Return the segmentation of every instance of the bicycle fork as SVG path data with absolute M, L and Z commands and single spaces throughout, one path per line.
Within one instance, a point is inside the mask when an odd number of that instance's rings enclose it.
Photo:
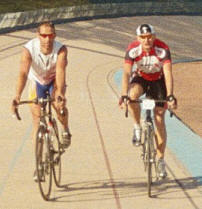
M 152 122 L 148 121 L 146 121 L 144 122 L 143 131 L 143 139 L 142 148 L 142 152 L 141 156 L 144 162 L 144 167 L 146 172 L 147 164 L 147 163 L 151 163 L 154 164 L 156 175 L 157 178 L 157 172 L 156 157 L 157 153 L 154 147 L 154 138 L 155 136 Z M 147 145 L 150 146 L 150 155 L 149 157 L 148 149 L 146 147 Z

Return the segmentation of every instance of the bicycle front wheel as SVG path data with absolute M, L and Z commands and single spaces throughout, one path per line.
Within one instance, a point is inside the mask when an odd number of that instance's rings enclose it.
M 36 159 L 36 165 L 37 181 L 39 186 L 40 192 L 44 200 L 49 200 L 50 195 L 51 191 L 52 183 L 52 167 L 50 151 L 50 144 L 48 138 L 44 129 L 44 127 L 39 127 L 36 138 L 36 147 L 35 151 Z
M 56 186 L 60 187 L 61 179 L 61 171 L 62 169 L 61 156 L 63 152 L 60 141 L 59 137 L 59 133 L 57 124 L 55 119 L 53 119 L 52 123 L 53 125 L 53 129 L 52 140 L 52 145 L 53 161 L 53 173 Z
M 147 174 L 147 188 L 148 196 L 151 197 L 151 192 L 152 176 L 152 153 L 151 140 L 153 140 L 152 137 L 152 132 L 149 127 L 146 131 L 145 138 L 145 162 Z

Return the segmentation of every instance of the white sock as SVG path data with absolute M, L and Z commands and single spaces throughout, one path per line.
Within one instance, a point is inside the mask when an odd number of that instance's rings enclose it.
M 137 139 L 140 140 L 141 138 L 141 129 L 140 124 L 134 124 L 135 132 Z
M 70 133 L 69 128 L 69 127 L 65 128 L 64 127 L 64 132 Z
M 134 123 L 134 128 L 137 129 L 141 129 L 140 124 Z

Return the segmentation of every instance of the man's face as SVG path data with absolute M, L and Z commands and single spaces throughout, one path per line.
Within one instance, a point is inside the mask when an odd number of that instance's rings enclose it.
M 153 44 L 155 39 L 155 35 L 154 35 L 150 33 L 146 33 L 148 34 L 144 34 L 137 37 L 138 41 L 140 41 L 142 45 L 143 50 L 148 52 L 149 51 L 150 51 L 153 46 Z
M 49 26 L 47 26 L 43 25 L 42 27 L 41 25 L 39 32 L 38 31 L 38 36 L 40 40 L 40 44 L 42 51 L 46 53 L 50 53 L 52 51 L 53 43 L 54 40 L 56 35 L 55 36 L 55 32 L 54 29 Z

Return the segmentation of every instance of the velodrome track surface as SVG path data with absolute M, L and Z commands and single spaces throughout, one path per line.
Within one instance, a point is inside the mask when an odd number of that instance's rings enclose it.
M 124 52 L 128 43 L 133 40 L 135 28 L 141 23 L 146 22 L 154 25 L 160 37 L 168 42 L 175 60 L 196 59 L 200 58 L 202 41 L 201 17 L 166 16 L 160 17 L 156 16 L 148 17 L 129 17 L 83 21 L 57 25 L 58 39 L 68 46 L 69 52 L 68 58 L 69 62 L 67 75 L 68 85 L 68 103 L 70 115 L 70 125 L 73 136 L 71 146 L 63 157 L 63 188 L 53 187 L 52 201 L 48 202 L 43 201 L 39 192 L 38 185 L 33 182 L 32 177 L 34 169 L 34 153 L 33 144 L 31 140 L 31 118 L 28 107 L 20 108 L 20 113 L 23 118 L 20 122 L 11 117 L 10 104 L 15 92 L 16 79 L 18 74 L 20 54 L 23 44 L 35 36 L 35 30 L 27 30 L 1 35 L 0 52 L 0 63 L 1 75 L 0 79 L 1 97 L 0 120 L 1 128 L 0 137 L 1 141 L 0 164 L 0 209 L 38 209 L 43 208 L 98 209 L 154 209 L 158 208 L 167 209 L 193 209 L 202 208 L 202 190 L 201 185 L 197 184 L 186 168 L 168 148 L 166 152 L 166 158 L 168 173 L 168 179 L 155 185 L 152 192 L 156 198 L 148 198 L 147 195 L 145 174 L 140 156 L 140 149 L 131 146 L 132 122 L 131 118 L 125 119 L 124 114 L 117 106 L 119 91 L 114 81 L 114 73 L 122 68 Z M 200 117 L 201 113 L 199 107 L 199 115 L 195 117 L 201 125 Z M 22 97 L 27 99 L 27 88 Z M 183 79 L 178 82 L 184 82 L 182 75 L 178 76 Z

